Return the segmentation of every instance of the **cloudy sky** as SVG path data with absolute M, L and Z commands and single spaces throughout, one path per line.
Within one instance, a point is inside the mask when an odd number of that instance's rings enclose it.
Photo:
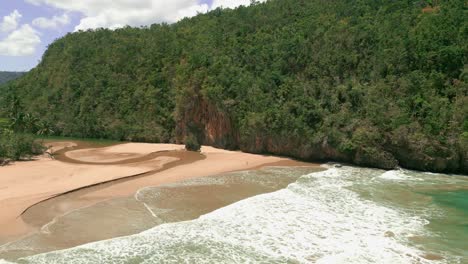
M 103 27 L 113 29 L 127 25 L 134 26 L 148 25 L 163 22 L 173 23 L 185 17 L 189 17 L 218 7 L 233 8 L 242 5 L 248 5 L 251 0 L 0 0 L 0 71 L 23 71 L 31 69 L 37 65 L 48 45 L 56 39 L 70 32 Z

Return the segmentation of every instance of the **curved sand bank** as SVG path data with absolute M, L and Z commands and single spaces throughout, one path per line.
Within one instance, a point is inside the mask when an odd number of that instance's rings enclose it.
M 78 149 L 69 151 L 64 150 L 62 154 L 58 158 L 58 160 L 69 163 L 93 165 L 117 165 L 137 163 L 150 160 L 163 155 L 163 152 L 176 151 L 183 151 L 185 146 L 172 144 L 160 144 L 138 143 L 128 143 L 126 144 L 121 144 L 107 147 L 93 148 L 84 148 L 78 147 Z
M 203 147 L 201 154 L 183 151 L 183 146 L 168 144 L 150 144 L 130 143 L 101 148 L 85 148 L 76 142 L 58 142 L 52 144 L 53 150 L 60 154 L 56 160 L 44 156 L 30 162 L 19 162 L 7 167 L 0 168 L 0 243 L 9 241 L 13 238 L 35 230 L 55 217 L 66 212 L 112 198 L 132 195 L 143 187 L 164 184 L 191 178 L 214 175 L 231 171 L 253 169 L 268 165 L 291 166 L 303 166 L 312 164 L 296 162 L 285 158 L 258 155 L 222 150 L 210 147 Z M 48 206 L 41 206 L 42 201 L 48 201 Z M 75 145 L 75 149 L 68 148 Z
M 29 207 L 39 202 L 73 190 L 126 177 L 139 175 L 153 171 L 163 167 L 163 165 L 178 159 L 171 157 L 159 157 L 149 160 L 126 165 L 87 165 L 67 163 L 52 159 L 44 155 L 33 161 L 23 162 L 17 162 L 12 165 L 0 168 L 0 243 L 9 237 L 28 232 L 30 229 L 22 220 L 19 216 Z M 61 143 L 52 143 L 52 151 L 58 151 L 65 147 L 71 147 L 77 143 Z

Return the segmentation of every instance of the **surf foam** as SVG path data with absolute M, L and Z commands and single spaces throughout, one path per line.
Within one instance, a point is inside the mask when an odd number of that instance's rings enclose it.
M 250 262 L 283 263 L 287 262 L 300 263 L 441 263 L 420 258 L 423 252 L 408 245 L 407 237 L 423 234 L 426 220 L 395 209 L 386 207 L 365 199 L 349 189 L 357 179 L 370 179 L 383 172 L 378 170 L 351 168 L 332 168 L 324 172 L 314 173 L 302 177 L 288 188 L 272 193 L 261 195 L 244 200 L 202 216 L 195 220 L 161 225 L 157 227 L 136 235 L 97 242 L 70 249 L 33 256 L 21 260 L 31 263 L 126 263 L 130 262 L 145 263 L 171 262 L 202 263 L 239 263 Z

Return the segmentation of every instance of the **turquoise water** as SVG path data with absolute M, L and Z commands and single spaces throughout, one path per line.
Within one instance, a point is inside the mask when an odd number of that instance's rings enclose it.
M 435 203 L 441 206 L 445 207 L 450 208 L 457 211 L 461 216 L 468 218 L 468 190 L 458 190 L 456 191 L 443 191 L 439 192 L 429 193 L 433 198 Z
M 464 176 L 424 173 L 403 170 L 391 171 L 351 167 L 331 168 L 322 172 L 307 173 L 290 179 L 292 183 L 279 190 L 258 195 L 232 203 L 214 211 L 204 213 L 199 217 L 193 217 L 193 211 L 185 207 L 171 208 L 170 203 L 163 205 L 160 201 L 168 197 L 180 197 L 171 192 L 163 192 L 159 189 L 143 189 L 134 198 L 145 203 L 152 216 L 161 223 L 138 234 L 100 241 L 71 248 L 19 258 L 15 261 L 22 263 L 248 263 L 390 263 L 468 263 L 467 200 L 468 178 Z M 264 187 L 275 183 L 265 174 L 260 178 L 256 172 L 232 175 L 248 185 L 264 181 Z M 190 186 L 225 186 L 225 181 L 198 181 L 170 186 L 175 189 Z M 238 187 L 217 192 L 216 196 L 229 198 L 233 191 L 240 192 Z M 303 172 L 289 170 L 273 173 L 278 178 Z M 196 197 L 191 196 L 191 208 L 197 208 Z M 184 212 L 192 216 L 184 220 Z M 209 196 L 209 189 L 202 189 Z M 177 214 L 179 219 L 170 219 Z M 129 214 L 129 222 L 134 222 Z
M 434 206 L 441 208 L 442 214 L 436 214 L 430 218 L 431 222 L 427 225 L 428 229 L 439 235 L 440 239 L 444 241 L 440 243 L 435 242 L 433 247 L 440 247 L 445 250 L 464 256 L 466 264 L 468 259 L 468 189 L 463 190 L 447 191 L 435 191 L 425 194 L 432 197 Z

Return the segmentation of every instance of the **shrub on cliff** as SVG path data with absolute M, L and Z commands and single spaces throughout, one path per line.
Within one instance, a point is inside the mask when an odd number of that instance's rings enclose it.
M 187 151 L 196 151 L 196 152 L 200 151 L 201 147 L 201 145 L 196 137 L 192 134 L 189 134 L 185 139 L 185 147 Z

